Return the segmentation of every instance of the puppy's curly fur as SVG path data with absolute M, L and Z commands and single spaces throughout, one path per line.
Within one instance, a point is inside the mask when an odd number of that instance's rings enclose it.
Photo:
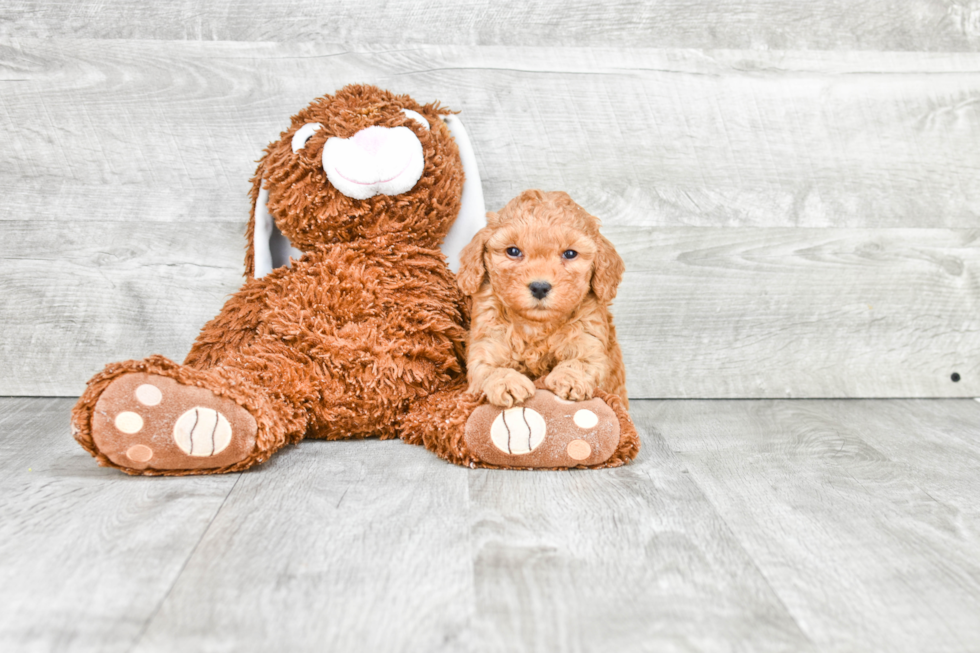
M 544 377 L 544 385 L 562 399 L 579 401 L 591 398 L 597 389 L 619 396 L 628 407 L 623 361 L 609 309 L 624 271 L 624 263 L 610 242 L 599 233 L 599 220 L 575 203 L 567 193 L 529 190 L 510 201 L 499 213 L 488 213 L 488 224 L 461 253 L 461 267 L 457 277 L 461 290 L 472 298 L 472 313 L 467 362 L 470 393 L 484 393 L 491 404 L 507 408 L 529 399 L 535 393 L 534 379 Z

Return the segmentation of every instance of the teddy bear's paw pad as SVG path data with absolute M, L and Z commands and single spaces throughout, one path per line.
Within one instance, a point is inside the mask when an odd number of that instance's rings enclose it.
M 580 402 L 562 400 L 549 391 L 539 389 L 533 397 L 519 406 L 506 409 L 487 404 L 478 407 L 467 421 L 464 438 L 469 449 L 478 459 L 489 464 L 515 468 L 552 468 L 600 465 L 614 453 L 620 441 L 620 425 L 614 412 L 606 403 L 597 398 Z
M 114 463 L 122 467 L 140 470 L 212 469 L 227 466 L 245 459 L 255 448 L 256 422 L 249 412 L 231 400 L 219 397 L 204 388 L 183 385 L 171 378 L 145 373 L 131 373 L 114 380 L 102 393 L 96 405 L 92 420 L 92 435 L 96 447 Z

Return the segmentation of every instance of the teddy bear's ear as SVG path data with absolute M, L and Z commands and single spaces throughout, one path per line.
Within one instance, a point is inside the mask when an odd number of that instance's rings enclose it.
M 441 245 L 441 250 L 447 258 L 449 268 L 454 272 L 459 272 L 461 264 L 460 259 L 462 251 L 480 229 L 486 226 L 486 210 L 476 158 L 466 130 L 455 114 L 446 115 L 444 119 L 457 145 L 464 171 L 464 182 L 459 213 L 449 232 Z
M 290 257 L 298 259 L 304 254 L 294 247 L 278 228 L 268 210 L 268 192 L 261 177 L 257 175 L 253 184 L 252 194 L 253 198 L 251 217 L 247 231 L 246 276 L 260 278 L 279 267 L 290 267 Z

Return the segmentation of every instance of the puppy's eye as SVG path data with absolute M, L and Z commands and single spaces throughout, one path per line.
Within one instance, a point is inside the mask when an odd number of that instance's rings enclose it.
M 516 247 L 512 246 L 506 249 L 505 251 L 508 256 L 512 258 L 521 258 L 522 254 L 521 250 Z
M 307 123 L 293 134 L 291 144 L 293 153 L 295 153 L 304 148 L 314 133 L 320 129 L 322 125 L 318 123 Z
M 574 250 L 569 249 L 563 252 L 562 257 L 567 260 L 571 260 L 577 257 L 579 253 Z

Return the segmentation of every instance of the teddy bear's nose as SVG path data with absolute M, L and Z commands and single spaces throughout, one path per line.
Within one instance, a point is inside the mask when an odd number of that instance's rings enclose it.
M 533 296 L 537 299 L 543 299 L 548 294 L 552 287 L 550 283 L 542 281 L 536 281 L 529 284 L 529 288 Z
M 414 132 L 403 126 L 392 128 L 373 126 L 361 130 L 348 138 L 329 137 L 324 146 L 322 156 L 323 168 L 330 183 L 342 194 L 361 201 L 377 195 L 396 195 L 407 192 L 414 187 L 423 174 L 425 161 L 422 144 Z
M 372 156 L 376 156 L 390 140 L 388 136 L 390 130 L 377 126 L 372 126 L 356 133 L 351 139 L 356 144 L 362 149 Z

